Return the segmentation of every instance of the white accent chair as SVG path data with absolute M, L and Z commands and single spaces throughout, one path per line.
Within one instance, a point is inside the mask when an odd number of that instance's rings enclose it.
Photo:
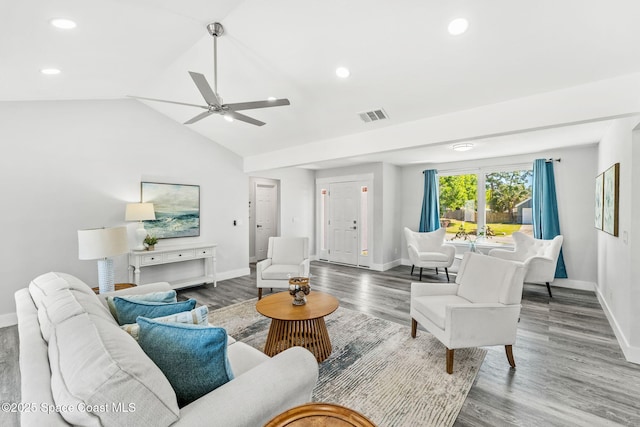
M 269 237 L 267 258 L 261 261 L 256 264 L 256 270 L 258 294 L 258 299 L 262 299 L 262 292 L 263 288 L 289 288 L 289 278 L 298 276 L 309 277 L 310 262 L 309 255 L 309 239 L 306 237 Z
M 444 243 L 444 238 L 446 233 L 446 229 L 442 227 L 437 230 L 430 232 L 415 232 L 406 227 L 404 229 L 405 237 L 408 247 L 409 256 L 412 263 L 411 276 L 416 266 L 420 268 L 419 280 L 422 281 L 422 268 L 435 268 L 437 275 L 439 266 L 444 268 L 448 282 L 449 280 L 448 268 L 453 264 L 455 255 L 455 248 Z
M 524 267 L 511 262 L 475 253 L 465 253 L 455 283 L 451 284 L 411 283 L 410 315 L 412 320 L 411 335 L 415 339 L 418 323 L 421 325 L 446 346 L 446 370 L 450 375 L 453 371 L 454 349 L 494 345 L 505 345 L 506 355 L 511 367 L 515 367 L 512 346 L 515 342 L 520 312 L 524 273 Z
M 547 289 L 550 297 L 552 297 L 550 284 L 554 279 L 557 262 L 563 241 L 563 236 L 559 235 L 551 240 L 536 239 L 521 232 L 514 232 L 512 236 L 515 244 L 515 250 L 495 249 L 490 250 L 488 255 L 520 263 L 526 267 L 527 271 L 524 281 L 526 283 L 546 284 Z

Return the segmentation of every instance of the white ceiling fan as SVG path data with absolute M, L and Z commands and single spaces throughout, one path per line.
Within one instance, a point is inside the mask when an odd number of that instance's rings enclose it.
M 224 33 L 224 29 L 221 23 L 216 22 L 207 25 L 207 29 L 214 39 L 214 88 L 212 89 L 203 74 L 189 71 L 191 77 L 207 104 L 206 106 L 181 102 L 135 96 L 128 96 L 133 98 L 154 101 L 197 107 L 207 110 L 199 114 L 184 123 L 186 124 L 192 124 L 214 113 L 258 126 L 262 126 L 266 123 L 240 113 L 237 111 L 290 105 L 289 99 L 279 99 L 236 103 L 224 104 L 217 90 L 217 38 Z

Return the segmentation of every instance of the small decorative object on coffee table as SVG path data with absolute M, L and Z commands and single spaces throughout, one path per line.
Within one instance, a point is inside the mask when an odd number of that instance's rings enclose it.
M 293 305 L 302 305 L 306 304 L 307 300 L 305 296 L 310 293 L 309 278 L 307 277 L 291 277 L 289 280 L 289 293 L 294 297 L 292 301 Z

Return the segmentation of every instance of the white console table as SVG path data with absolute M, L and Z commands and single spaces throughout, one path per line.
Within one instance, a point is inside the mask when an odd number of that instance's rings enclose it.
M 217 287 L 216 274 L 216 244 L 196 244 L 168 246 L 152 251 L 131 251 L 129 254 L 129 280 L 138 285 L 140 284 L 141 269 L 153 266 L 192 260 L 202 259 L 204 263 L 204 275 L 171 282 L 169 283 L 173 289 L 177 289 L 200 284 L 212 283 Z

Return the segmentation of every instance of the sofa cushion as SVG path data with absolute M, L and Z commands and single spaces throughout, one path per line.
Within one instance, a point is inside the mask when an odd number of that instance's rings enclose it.
M 173 303 L 164 303 L 144 301 L 134 301 L 126 298 L 114 297 L 114 304 L 116 308 L 118 322 L 121 325 L 135 323 L 138 316 L 153 318 L 166 316 L 177 313 L 186 311 L 190 311 L 195 308 L 196 300 L 194 299 Z
M 73 295 L 70 289 L 64 289 L 45 296 L 40 299 L 40 307 L 37 312 L 40 329 L 43 337 L 48 343 L 51 333 L 51 328 L 55 325 L 71 317 L 85 313 L 86 311 Z
M 140 316 L 137 321 L 140 326 L 139 344 L 146 353 L 162 371 L 173 387 L 177 396 L 179 406 L 185 406 L 234 378 L 227 356 L 227 334 L 225 329 L 214 327 L 195 325 L 157 322 Z
M 171 303 L 177 303 L 177 294 L 175 290 L 168 290 L 170 291 L 165 291 L 153 292 L 144 294 L 128 295 L 119 297 L 133 301 L 146 301 L 150 302 Z M 109 295 L 106 299 L 109 310 L 113 318 L 118 322 L 117 312 L 113 300 L 114 296 Z
M 72 289 L 90 295 L 96 296 L 93 290 L 87 285 L 76 277 L 65 273 L 50 272 L 34 278 L 29 285 L 29 291 L 34 302 L 37 308 L 40 308 L 42 299 L 46 296 L 64 289 Z
M 151 319 L 157 322 L 169 322 L 202 325 L 208 325 L 208 307 L 204 305 L 191 310 L 170 315 Z M 139 326 L 138 323 L 122 325 L 121 328 L 128 333 L 135 339 L 138 340 L 139 336 Z
M 288 277 L 299 276 L 300 274 L 300 266 L 296 264 L 273 264 L 262 271 L 262 279 L 271 280 L 286 280 L 290 278 Z
M 147 357 L 135 340 L 115 325 L 98 316 L 83 313 L 56 324 L 52 329 L 48 350 L 51 369 L 51 388 L 56 406 L 73 409 L 60 413 L 71 424 L 91 426 L 145 425 L 168 426 L 179 418 L 179 410 L 173 389 L 158 367 Z

